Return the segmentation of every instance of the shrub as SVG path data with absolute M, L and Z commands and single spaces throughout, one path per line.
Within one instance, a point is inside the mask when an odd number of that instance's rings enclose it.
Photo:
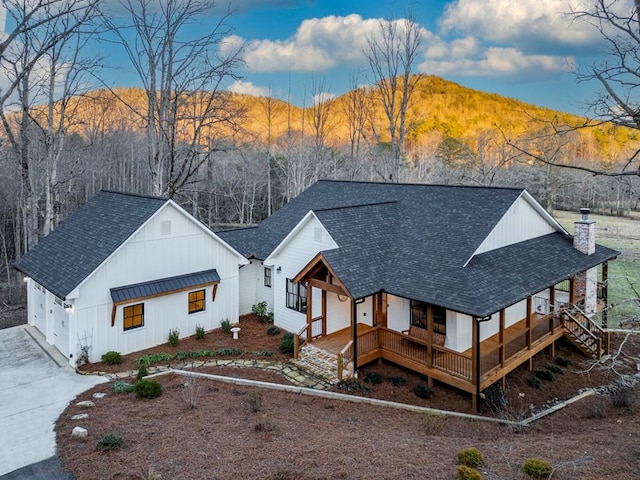
M 508 402 L 508 398 L 506 394 L 503 390 L 499 382 L 491 385 L 485 389 L 482 393 L 484 395 L 484 399 L 487 405 L 491 410 L 495 412 L 499 412 L 505 410 L 507 406 Z
M 223 333 L 230 333 L 231 328 L 231 324 L 229 320 L 227 319 L 226 319 L 221 322 L 221 329 Z
M 615 389 L 611 396 L 612 403 L 614 407 L 619 408 L 629 408 L 632 403 L 632 389 L 627 386 L 620 386 Z
M 378 372 L 369 372 L 365 375 L 364 380 L 365 382 L 370 383 L 374 385 L 382 383 L 383 379 L 383 375 Z
M 269 327 L 268 326 L 267 333 L 270 336 L 274 336 L 280 334 L 281 332 L 280 328 L 276 326 L 273 325 Z
M 146 376 L 148 375 L 148 371 L 146 366 L 144 364 L 139 367 L 136 377 L 137 380 L 141 380 Z
M 541 387 L 542 383 L 540 379 L 537 377 L 532 375 L 527 378 L 527 384 L 533 388 L 539 389 Z
M 119 352 L 113 351 L 109 351 L 102 355 L 101 360 L 102 358 L 102 362 L 108 365 L 118 365 L 122 363 L 122 356 Z
M 222 356 L 238 355 L 242 353 L 240 349 L 236 348 L 223 348 L 216 351 L 211 352 L 214 357 L 217 353 L 217 355 Z
M 346 379 L 341 381 L 336 385 L 338 389 L 353 393 L 354 392 L 360 392 L 364 394 L 369 394 L 370 388 L 356 379 L 351 377 L 350 379 Z
M 273 323 L 274 321 L 274 313 L 272 312 L 268 312 L 266 317 L 265 318 L 263 323 Z
M 129 393 L 133 391 L 134 390 L 134 386 L 133 385 L 122 380 L 116 380 L 112 385 L 112 390 L 116 393 Z
M 445 427 L 447 423 L 447 418 L 443 415 L 425 414 L 421 419 L 421 425 L 423 430 L 425 434 L 430 436 L 439 434 Z
M 554 360 L 554 362 L 558 365 L 562 367 L 567 367 L 572 364 L 570 360 L 563 357 L 556 357 Z
M 551 371 L 547 370 L 536 370 L 534 373 L 535 377 L 536 377 L 542 380 L 550 381 L 554 380 L 554 375 Z
M 531 458 L 526 460 L 522 466 L 522 472 L 534 479 L 548 479 L 553 472 L 553 469 L 549 463 L 545 461 L 534 458 Z
M 555 374 L 560 374 L 564 373 L 563 369 L 558 365 L 554 364 L 550 364 L 543 367 L 547 370 Z
M 267 316 L 267 303 L 266 301 L 262 301 L 252 306 L 251 311 L 256 315 L 262 320 L 262 318 Z
M 98 448 L 108 450 L 106 449 L 111 449 L 120 448 L 123 443 L 122 437 L 111 434 L 108 434 L 103 437 L 97 441 L 96 446 Z
M 273 352 L 269 350 L 262 350 L 260 351 L 256 351 L 252 352 L 252 355 L 256 357 L 269 357 L 273 356 Z
M 456 469 L 456 480 L 482 480 L 483 478 L 481 474 L 476 470 L 467 466 L 463 465 L 459 465 Z
M 254 390 L 249 393 L 248 397 L 248 402 L 253 412 L 257 412 L 261 410 L 262 406 L 262 398 L 263 396 L 261 391 Z
M 284 354 L 290 354 L 294 352 L 294 342 L 293 338 L 287 338 L 283 337 L 279 347 L 280 352 Z
M 185 352 L 181 351 L 176 353 L 174 358 L 179 361 L 181 361 L 187 358 L 188 356 L 189 355 Z
M 168 340 L 168 345 L 171 347 L 176 347 L 179 343 L 179 330 L 177 329 L 172 329 L 169 331 Z
M 483 456 L 479 450 L 473 447 L 469 448 L 458 451 L 457 456 L 458 463 L 467 467 L 476 468 L 482 466 L 484 462 Z
M 152 399 L 162 395 L 162 389 L 161 385 L 157 382 L 153 380 L 138 380 L 133 387 L 137 397 L 142 398 Z
M 406 384 L 406 380 L 404 377 L 400 376 L 390 376 L 392 377 L 388 377 L 388 381 L 395 387 L 401 386 Z
M 285 332 L 287 333 L 284 333 L 282 338 L 285 339 L 292 339 L 294 338 L 294 334 L 290 332 Z
M 196 339 L 201 340 L 203 340 L 205 337 L 205 330 L 203 326 L 201 325 L 196 325 Z
M 433 391 L 428 385 L 422 384 L 418 384 L 413 387 L 413 391 L 416 396 L 423 399 L 428 399 L 433 395 Z

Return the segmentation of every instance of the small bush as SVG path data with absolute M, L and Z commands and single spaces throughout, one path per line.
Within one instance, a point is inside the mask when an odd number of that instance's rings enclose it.
M 168 344 L 170 347 L 174 347 L 178 346 L 179 342 L 179 330 L 177 329 L 172 329 L 169 331 L 168 338 Z
M 267 303 L 266 301 L 262 301 L 252 306 L 251 311 L 256 315 L 262 320 L 262 318 L 267 316 Z
M 476 470 L 467 466 L 463 465 L 459 465 L 456 469 L 456 480 L 483 480 L 482 475 Z
M 526 460 L 522 466 L 522 472 L 534 479 L 548 479 L 553 472 L 553 469 L 549 463 L 545 461 L 534 458 L 531 458 Z
M 134 386 L 133 385 L 122 380 L 116 380 L 112 385 L 112 390 L 116 393 L 129 393 L 133 391 L 134 390 Z
M 133 387 L 137 397 L 142 398 L 152 399 L 162 395 L 162 386 L 157 382 L 153 380 L 138 380 Z
M 111 434 L 108 434 L 103 437 L 97 441 L 96 446 L 98 448 L 106 450 L 111 449 L 120 448 L 123 443 L 122 437 Z
M 617 408 L 627 408 L 631 407 L 633 397 L 631 388 L 627 386 L 622 386 L 615 389 L 615 391 L 611 394 L 611 398 L 613 406 Z
M 536 377 L 542 380 L 551 381 L 555 379 L 554 375 L 551 371 L 547 370 L 536 370 L 534 373 L 535 377 Z
M 282 338 L 285 339 L 292 339 L 294 338 L 294 334 L 290 332 L 285 332 Z
M 554 374 L 560 374 L 564 373 L 563 369 L 558 365 L 554 364 L 550 364 L 543 367 L 547 370 L 553 373 Z
M 102 355 L 101 360 L 102 358 L 102 362 L 108 365 L 118 365 L 122 363 L 122 356 L 119 352 L 113 351 L 109 351 Z
M 221 328 L 222 332 L 226 334 L 230 333 L 231 328 L 231 324 L 229 320 L 227 319 L 226 319 L 221 322 Z
M 554 362 L 558 365 L 562 367 L 567 367 L 572 364 L 570 360 L 563 357 L 556 357 L 554 360 Z
M 260 351 L 256 351 L 252 352 L 252 355 L 256 357 L 269 357 L 273 356 L 273 352 L 269 350 L 262 350 Z
M 275 336 L 281 333 L 281 331 L 279 327 L 273 325 L 269 327 L 268 326 L 267 333 L 270 336 Z
M 254 426 L 254 430 L 257 432 L 271 432 L 275 429 L 275 425 L 271 419 L 268 415 L 261 415 L 259 419 Z
M 458 451 L 457 455 L 457 459 L 459 464 L 464 465 L 468 467 L 475 468 L 482 466 L 484 462 L 483 456 L 479 450 L 473 447 L 469 448 Z
M 186 352 L 181 351 L 176 353 L 174 358 L 179 361 L 181 361 L 187 358 L 188 356 L 187 352 Z
M 482 393 L 484 396 L 484 400 L 489 408 L 494 412 L 500 412 L 506 409 L 508 402 L 508 398 L 506 394 L 503 390 L 499 382 L 498 382 L 491 385 L 485 389 Z
M 366 395 L 370 392 L 370 388 L 368 386 L 354 378 L 349 378 L 351 379 L 346 379 L 341 381 L 336 385 L 338 389 L 353 393 L 356 392 L 360 392 Z
M 283 337 L 279 347 L 280 352 L 284 354 L 290 354 L 294 352 L 294 342 L 293 338 L 285 338 Z
M 196 325 L 196 339 L 201 340 L 205 339 L 205 330 L 203 326 L 201 325 Z
M 426 435 L 432 436 L 440 433 L 445 427 L 447 423 L 447 417 L 441 415 L 425 414 L 421 419 L 421 424 L 422 428 Z
M 364 380 L 364 381 L 373 385 L 375 385 L 379 384 L 383 382 L 383 375 L 378 372 L 373 371 L 375 372 L 369 372 L 365 375 Z
M 141 365 L 138 370 L 136 377 L 137 380 L 141 380 L 146 376 L 148 375 L 148 370 L 146 366 L 145 365 Z
M 527 378 L 527 384 L 533 388 L 538 389 L 542 386 L 542 381 L 537 377 L 532 375 Z
M 268 312 L 266 317 L 264 319 L 263 323 L 273 323 L 274 321 L 274 313 L 272 312 Z
M 223 348 L 216 351 L 212 351 L 212 356 L 215 356 L 216 354 L 220 356 L 227 356 L 238 355 L 242 353 L 240 349 L 236 348 Z
M 254 413 L 260 411 L 262 407 L 262 398 L 263 396 L 261 391 L 254 390 L 250 392 L 248 396 L 248 401 L 249 405 Z
M 422 384 L 418 384 L 413 387 L 413 391 L 416 396 L 423 399 L 429 399 L 433 395 L 433 391 L 428 385 Z
M 388 377 L 388 381 L 395 387 L 397 387 L 402 386 L 406 384 L 406 380 L 404 377 L 400 376 L 390 376 L 392 377 Z

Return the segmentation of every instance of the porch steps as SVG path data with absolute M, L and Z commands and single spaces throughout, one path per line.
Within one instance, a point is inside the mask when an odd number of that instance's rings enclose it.
M 297 358 L 290 361 L 298 368 L 309 374 L 319 377 L 332 384 L 336 384 L 340 381 L 338 376 L 337 365 L 337 354 L 316 347 L 311 344 L 305 344 L 300 350 Z M 353 377 L 353 366 L 350 361 L 343 369 L 343 378 L 349 378 Z
M 582 335 L 576 335 L 575 332 L 569 329 L 565 329 L 565 336 L 569 338 L 574 345 L 587 356 L 597 360 L 600 356 L 602 358 L 606 353 L 603 349 L 600 355 L 598 355 L 598 351 L 597 343 L 593 341 L 592 337 L 584 334 Z

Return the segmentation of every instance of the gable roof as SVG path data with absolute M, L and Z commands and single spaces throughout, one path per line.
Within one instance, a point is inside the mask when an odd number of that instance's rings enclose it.
M 44 239 L 20 259 L 14 266 L 20 271 L 29 276 L 55 295 L 63 299 L 88 276 L 165 204 L 169 199 L 108 191 L 101 191 L 66 219 Z
M 354 298 L 361 298 L 380 291 L 431 303 L 470 315 L 483 317 L 515 303 L 572 275 L 615 257 L 619 252 L 598 246 L 595 255 L 583 255 L 572 247 L 572 238 L 548 215 L 543 217 L 556 232 L 506 247 L 475 255 L 478 248 L 519 197 L 533 201 L 524 189 L 483 187 L 319 181 L 256 228 L 219 233 L 241 251 L 263 259 L 276 248 L 305 215 L 311 210 L 340 247 L 322 252 L 324 258 Z

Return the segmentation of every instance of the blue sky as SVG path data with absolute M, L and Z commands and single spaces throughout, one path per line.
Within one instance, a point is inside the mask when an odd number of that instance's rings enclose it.
M 230 4 L 237 12 L 230 19 L 238 39 L 248 43 L 246 54 L 247 68 L 242 71 L 243 81 L 230 87 L 236 91 L 261 94 L 271 91 L 275 97 L 286 99 L 290 92 L 293 103 L 310 105 L 313 79 L 322 79 L 330 94 L 339 95 L 348 90 L 354 73 L 366 69 L 367 65 L 362 53 L 368 35 L 374 32 L 380 20 L 403 17 L 408 10 L 413 11 L 423 31 L 423 43 L 416 67 L 417 71 L 440 76 L 472 88 L 520 99 L 529 103 L 575 113 L 584 113 L 582 102 L 592 97 L 598 84 L 577 84 L 572 65 L 587 67 L 596 59 L 603 46 L 598 32 L 584 22 L 571 20 L 570 7 L 584 8 L 589 0 L 341 0 L 235 0 Z

